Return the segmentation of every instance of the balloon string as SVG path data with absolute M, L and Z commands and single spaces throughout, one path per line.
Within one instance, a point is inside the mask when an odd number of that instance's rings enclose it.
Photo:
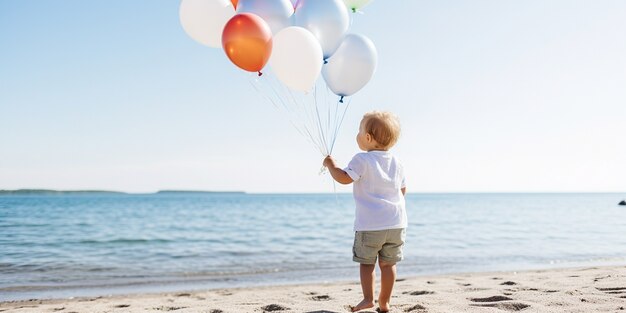
M 350 99 L 346 105 L 341 117 L 340 121 L 337 123 L 336 124 L 335 134 L 330 148 L 330 153 L 332 154 L 336 140 L 337 136 L 342 125 L 347 111 L 352 99 Z
M 326 149 L 324 152 L 325 156 L 329 154 L 327 149 L 328 145 L 326 140 L 326 136 L 325 136 L 323 127 L 321 123 L 321 117 L 319 111 L 319 107 L 317 99 L 317 95 L 315 98 L 315 108 L 317 116 L 317 120 L 319 133 L 321 138 L 321 142 Z M 317 85 L 315 88 L 316 96 L 317 94 Z
M 328 86 L 319 78 L 313 88 L 312 92 L 302 93 L 292 90 L 278 80 L 271 70 L 266 70 L 262 78 L 256 75 L 248 75 L 250 83 L 259 94 L 276 109 L 282 113 L 296 131 L 308 141 L 324 156 L 332 154 L 336 143 L 339 132 L 352 99 L 345 101 L 343 96 L 339 100 L 344 101 L 339 102 Z M 347 102 L 342 110 L 340 106 L 342 102 Z M 324 173 L 325 169 L 319 172 Z
M 293 110 L 289 110 L 291 106 L 287 104 L 289 98 L 280 96 L 281 92 L 271 83 L 273 76 L 269 75 L 268 79 L 260 80 L 258 78 L 251 76 L 249 81 L 258 92 L 279 111 L 285 114 L 294 128 L 314 146 L 318 148 L 321 154 L 324 154 L 324 151 L 319 143 L 315 141 L 315 137 L 311 133 L 309 129 L 306 125 L 306 123 L 298 123 L 305 126 L 299 128 L 296 123 L 297 115 Z M 292 94 L 291 99 L 292 103 L 299 103 Z M 267 87 L 263 89 L 260 88 L 261 82 Z M 282 111 L 280 106 L 276 103 L 282 104 Z

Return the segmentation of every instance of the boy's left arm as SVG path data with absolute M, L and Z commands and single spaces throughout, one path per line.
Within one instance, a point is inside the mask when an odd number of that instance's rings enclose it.
M 401 190 L 403 197 L 406 193 L 406 187 L 402 187 Z

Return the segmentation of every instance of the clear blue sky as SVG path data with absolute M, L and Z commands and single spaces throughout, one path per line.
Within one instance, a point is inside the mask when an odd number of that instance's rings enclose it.
M 0 188 L 108 189 L 143 193 L 162 189 L 241 190 L 252 192 L 333 192 L 330 177 L 317 175 L 323 158 L 270 104 L 262 101 L 242 72 L 229 62 L 221 50 L 204 47 L 185 35 L 178 18 L 179 1 L 134 0 L 80 1 L 0 0 Z M 409 191 L 425 192 L 558 191 L 626 191 L 626 0 L 550 1 L 375 1 L 364 9 L 365 14 L 356 16 L 350 31 L 371 37 L 379 52 L 378 69 L 370 83 L 354 97 L 334 153 L 344 165 L 358 149 L 354 139 L 362 113 L 374 109 L 391 110 L 400 116 L 404 132 L 394 152 L 406 163 Z M 337 191 L 351 191 L 350 187 L 338 186 Z

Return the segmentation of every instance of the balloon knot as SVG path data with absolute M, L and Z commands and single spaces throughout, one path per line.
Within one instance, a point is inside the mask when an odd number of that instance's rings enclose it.
M 263 75 L 264 74 L 260 71 L 259 70 L 258 75 L 259 77 Z
M 344 103 L 343 98 L 345 97 L 343 96 L 342 95 L 339 101 L 340 103 Z
M 328 60 L 326 59 L 323 60 L 325 65 L 326 64 L 328 63 Z
M 352 10 L 353 13 L 356 13 L 357 12 L 357 8 L 353 7 Z

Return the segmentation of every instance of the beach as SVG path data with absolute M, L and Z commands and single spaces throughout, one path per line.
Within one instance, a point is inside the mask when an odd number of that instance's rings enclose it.
M 585 267 L 543 270 L 472 273 L 409 277 L 399 275 L 393 294 L 391 312 L 502 312 L 513 311 L 536 312 L 620 312 L 626 310 L 626 266 L 610 266 L 606 267 Z M 221 312 L 348 312 L 348 306 L 359 302 L 361 298 L 360 286 L 356 272 L 354 281 L 328 283 L 245 288 L 227 288 L 198 291 L 167 293 L 153 293 L 46 300 L 35 299 L 20 301 L 9 301 L 0 303 L 0 312 L 159 312 L 163 311 L 216 313 Z M 374 308 L 360 312 L 376 312 Z

